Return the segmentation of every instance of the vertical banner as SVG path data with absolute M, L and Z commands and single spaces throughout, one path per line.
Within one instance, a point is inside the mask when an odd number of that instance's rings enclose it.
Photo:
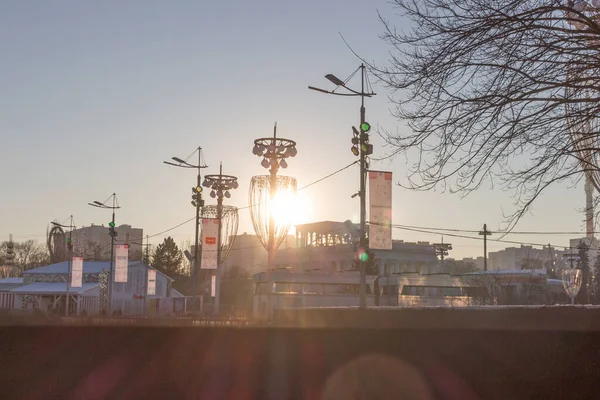
M 71 287 L 82 287 L 83 263 L 83 257 L 72 257 L 71 283 Z
M 202 244 L 201 265 L 201 269 L 217 269 L 217 246 L 218 224 L 218 219 L 214 218 L 206 218 L 202 220 Z
M 148 272 L 147 291 L 146 295 L 155 295 L 156 293 L 156 270 L 152 269 L 149 269 Z
M 373 171 L 369 171 L 369 203 L 370 207 L 369 218 L 369 248 L 375 249 L 392 250 L 392 233 L 391 229 L 392 217 L 392 172 Z
M 216 275 L 212 275 L 211 278 L 211 297 L 215 297 L 216 293 Z
M 128 272 L 128 245 L 124 244 L 116 244 L 115 247 L 115 282 L 127 282 Z

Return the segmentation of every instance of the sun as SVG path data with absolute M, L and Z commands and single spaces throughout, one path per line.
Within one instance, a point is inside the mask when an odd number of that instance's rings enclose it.
M 310 208 L 308 199 L 304 196 L 291 190 L 280 190 L 275 195 L 273 199 L 272 210 L 272 214 L 276 224 L 279 225 L 285 225 L 289 224 L 294 225 L 302 223 L 306 223 L 310 213 Z

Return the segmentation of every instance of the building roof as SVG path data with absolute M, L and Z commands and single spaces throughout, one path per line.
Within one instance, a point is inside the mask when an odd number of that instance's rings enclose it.
M 67 286 L 66 282 L 51 283 L 47 282 L 38 282 L 14 288 L 9 292 L 25 294 L 31 293 L 40 295 L 43 294 L 66 294 Z M 69 292 L 75 294 L 82 294 L 87 291 L 96 287 L 99 286 L 99 283 L 83 283 L 81 287 L 70 287 Z
M 0 279 L 0 292 L 4 292 L 9 291 L 12 289 L 23 285 L 23 278 L 3 278 L 5 279 Z
M 10 277 L 8 278 L 0 279 L 0 284 L 18 284 L 23 283 L 24 278 L 20 277 Z
M 68 261 L 61 262 L 34 269 L 29 270 L 22 272 L 25 274 L 68 274 Z M 83 274 L 97 274 L 104 270 L 110 270 L 110 261 L 83 261 Z M 128 263 L 129 267 L 138 266 L 146 266 L 140 261 L 133 261 Z M 164 276 L 172 281 L 173 279 L 157 270 L 157 273 Z M 154 268 L 150 267 L 146 267 L 149 268 Z

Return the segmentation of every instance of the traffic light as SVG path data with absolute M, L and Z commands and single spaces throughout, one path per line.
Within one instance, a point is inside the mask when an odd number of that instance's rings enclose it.
M 351 141 L 352 143 L 351 151 L 355 156 L 359 156 L 360 152 L 359 153 L 359 148 L 358 146 L 360 141 L 359 138 L 359 133 L 357 129 L 353 126 L 352 128 L 353 132 L 353 136 Z
M 71 239 L 72 238 L 68 237 L 66 239 L 67 244 L 67 248 L 70 250 L 71 250 L 73 246 L 72 243 Z
M 110 222 L 109 225 L 109 234 L 112 238 L 116 238 L 116 237 L 118 234 L 115 229 L 114 226 L 115 226 L 114 222 Z
M 373 153 L 373 147 L 369 142 L 369 137 L 368 132 L 370 131 L 371 127 L 369 123 L 367 122 L 363 122 L 360 127 L 361 127 L 361 140 L 362 144 L 361 147 L 362 153 L 366 155 L 369 155 Z
M 191 204 L 195 207 L 203 207 L 204 205 L 204 201 L 202 198 L 201 194 L 202 190 L 203 190 L 201 186 L 197 186 L 192 188 L 192 199 Z
M 368 133 L 370 131 L 371 127 L 369 123 L 367 122 L 363 122 L 360 127 L 361 127 L 361 131 L 364 133 Z
M 358 260 L 365 263 L 369 261 L 370 257 L 370 253 L 368 249 L 363 248 L 359 248 L 357 251 L 357 256 Z

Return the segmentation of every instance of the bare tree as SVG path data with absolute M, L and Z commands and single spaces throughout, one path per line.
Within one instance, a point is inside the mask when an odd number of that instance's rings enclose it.
M 50 264 L 50 256 L 48 250 L 44 244 L 40 244 L 33 240 L 28 240 L 23 242 L 15 242 L 13 247 L 14 251 L 14 269 L 19 276 L 22 271 L 40 267 L 46 265 Z M 6 257 L 7 242 L 3 242 L 0 246 L 0 261 L 4 260 Z
M 567 179 L 573 183 L 582 177 L 583 170 L 592 175 L 599 172 L 596 160 L 599 132 L 595 117 L 600 112 L 600 55 L 598 43 L 600 27 L 583 1 L 559 0 L 394 0 L 400 15 L 411 22 L 412 30 L 398 32 L 390 21 L 380 15 L 385 28 L 383 38 L 391 48 L 389 64 L 370 66 L 381 81 L 394 92 L 395 116 L 406 123 L 413 132 L 406 135 L 382 133 L 392 150 L 389 156 L 403 154 L 415 161 L 403 186 L 419 190 L 428 190 L 436 187 L 466 195 L 486 184 L 497 184 L 514 193 L 516 211 L 506 219 L 511 229 L 543 190 L 553 183 Z

